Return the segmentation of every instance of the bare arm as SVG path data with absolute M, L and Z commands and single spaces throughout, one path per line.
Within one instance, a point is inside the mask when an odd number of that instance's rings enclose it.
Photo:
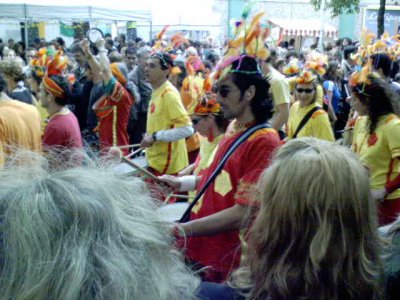
M 271 123 L 272 123 L 271 126 L 278 131 L 279 130 L 281 129 L 283 125 L 287 122 L 289 115 L 289 104 L 287 103 L 283 103 L 276 106 L 275 107 L 275 115 L 272 120 Z
M 326 92 L 328 103 L 327 102 L 328 108 L 328 113 L 329 117 L 332 122 L 336 122 L 337 119 L 333 109 L 332 102 L 332 95 L 333 97 L 332 91 L 327 90 L 329 91 Z
M 195 236 L 212 235 L 224 232 L 229 231 L 237 230 L 243 227 L 243 219 L 250 207 L 242 205 L 236 204 L 234 206 L 209 216 L 185 223 L 180 224 L 186 235 L 187 236 Z
M 96 58 L 95 58 L 91 52 L 89 45 L 90 46 L 89 40 L 85 39 L 80 43 L 80 45 L 86 57 L 93 74 L 101 74 L 101 68 L 99 63 Z M 95 83 L 97 83 L 101 81 L 100 76 L 94 76 L 100 80 L 95 80 Z
M 111 67 L 107 55 L 107 51 L 105 48 L 105 39 L 101 39 L 96 42 L 96 45 L 99 51 L 99 63 L 102 74 L 103 80 L 105 85 L 107 85 L 110 80 L 111 80 L 113 76 L 111 71 Z

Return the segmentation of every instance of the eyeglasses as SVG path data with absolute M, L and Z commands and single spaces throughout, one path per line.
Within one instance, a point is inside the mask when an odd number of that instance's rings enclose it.
M 205 118 L 195 118 L 197 119 L 192 119 L 192 123 L 194 126 L 198 124 L 200 121 L 204 119 Z
M 221 97 L 226 98 L 230 92 L 236 91 L 240 89 L 231 89 L 223 87 L 221 88 L 217 88 L 217 89 L 216 93 L 220 95 Z
M 309 89 L 297 88 L 296 91 L 298 93 L 303 93 L 303 92 L 308 94 L 313 92 L 315 90 L 313 89 Z

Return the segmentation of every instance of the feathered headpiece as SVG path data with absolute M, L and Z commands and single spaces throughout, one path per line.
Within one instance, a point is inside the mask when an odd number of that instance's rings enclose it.
M 35 58 L 30 62 L 30 66 L 32 70 L 36 75 L 37 76 L 41 78 L 45 75 L 47 67 L 50 62 L 53 58 L 56 52 L 54 47 L 50 46 L 46 48 L 45 47 L 40 49 L 37 53 Z
M 321 76 L 326 72 L 325 68 L 327 61 L 327 56 L 317 53 L 313 53 L 315 54 L 311 54 L 306 58 L 306 62 L 303 69 L 300 73 L 298 77 L 296 78 L 296 82 L 299 84 L 311 83 L 312 82 L 316 79 L 318 75 Z
M 269 34 L 269 28 L 262 28 L 261 23 L 261 19 L 264 15 L 263 12 L 256 14 L 250 22 L 246 22 L 249 17 L 253 3 L 246 6 L 242 14 L 242 19 L 235 23 L 235 31 L 233 39 L 228 42 L 227 48 L 223 57 L 217 65 L 213 74 L 214 79 L 217 80 L 227 74 L 236 72 L 250 74 L 262 73 L 259 67 L 255 70 L 251 70 L 241 71 L 241 64 L 244 57 L 250 57 L 255 59 L 266 60 L 270 54 L 264 43 Z M 234 69 L 232 69 L 232 63 L 238 61 L 238 66 Z
M 372 77 L 376 78 L 380 78 L 379 74 L 373 71 L 372 65 L 372 61 L 373 60 L 369 59 L 366 65 L 359 71 L 354 72 L 350 77 L 349 80 L 349 85 L 356 91 L 361 94 L 369 95 L 365 93 L 365 88 L 371 85 L 372 83 L 370 79 Z
M 216 99 L 211 99 L 207 101 L 206 97 L 205 99 L 204 97 L 197 105 L 194 110 L 194 114 L 199 115 L 203 115 L 201 116 L 212 114 L 217 114 L 221 113 L 221 109 L 220 104 L 216 102 Z
M 63 56 L 63 52 L 64 51 L 60 50 L 55 55 L 54 59 L 48 64 L 47 71 L 43 79 L 43 83 L 45 90 L 53 95 L 57 98 L 59 98 L 63 99 L 64 97 L 65 92 L 64 91 L 55 81 L 51 79 L 51 76 L 59 76 L 63 75 L 63 73 L 67 66 L 67 60 L 65 56 Z
M 325 55 L 317 53 L 312 53 L 314 54 L 311 54 L 307 57 L 305 65 L 305 69 L 309 70 L 320 76 L 324 75 L 326 71 L 325 67 L 328 61 L 328 57 Z
M 283 74 L 290 77 L 290 76 L 294 76 L 299 74 L 301 70 L 299 62 L 299 60 L 295 58 L 296 59 L 291 59 L 289 63 L 283 68 Z

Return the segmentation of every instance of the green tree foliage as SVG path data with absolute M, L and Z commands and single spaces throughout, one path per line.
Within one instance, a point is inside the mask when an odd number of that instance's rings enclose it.
M 359 4 L 360 0 L 326 0 L 326 8 L 328 8 L 332 9 L 332 17 L 335 17 L 340 15 L 341 14 L 345 13 L 349 14 L 351 13 L 358 12 L 359 10 Z M 315 7 L 316 10 L 320 10 L 322 2 L 322 0 L 310 0 L 311 4 Z

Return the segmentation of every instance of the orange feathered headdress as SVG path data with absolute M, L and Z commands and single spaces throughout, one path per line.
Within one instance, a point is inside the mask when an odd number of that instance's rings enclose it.
M 318 77 L 311 72 L 312 71 L 307 70 L 303 70 L 296 78 L 297 85 L 298 84 L 305 84 L 313 82 L 313 81 Z
M 45 47 L 41 48 L 36 54 L 36 57 L 30 62 L 30 66 L 32 70 L 36 75 L 37 76 L 41 78 L 45 75 L 48 64 L 50 63 L 53 58 L 55 54 L 55 48 L 51 46 L 50 46 L 46 48 Z
M 194 110 L 194 114 L 203 116 L 211 114 L 218 114 L 221 112 L 221 108 L 219 103 L 216 102 L 216 99 L 211 99 L 207 101 L 206 98 L 203 98 L 197 105 Z
M 241 63 L 244 57 L 250 57 L 257 60 L 266 60 L 270 54 L 264 43 L 270 32 L 268 28 L 262 28 L 261 24 L 261 20 L 265 13 L 263 12 L 257 13 L 250 22 L 246 23 L 252 9 L 254 3 L 249 3 L 244 9 L 242 13 L 242 19 L 235 23 L 235 33 L 233 39 L 228 42 L 227 48 L 223 57 L 217 65 L 213 74 L 213 78 L 217 80 L 229 73 L 236 72 L 241 73 L 239 72 L 250 74 L 262 74 L 259 65 L 257 70 L 251 71 L 241 71 L 240 69 Z M 235 61 L 239 61 L 237 69 L 233 70 L 232 65 Z
M 63 99 L 64 97 L 65 92 L 64 91 L 55 81 L 51 79 L 51 76 L 61 76 L 66 68 L 67 66 L 67 59 L 61 54 L 63 54 L 62 50 L 61 50 L 56 53 L 56 54 L 53 60 L 48 64 L 47 71 L 43 79 L 43 83 L 45 90 L 53 95 L 57 98 Z

